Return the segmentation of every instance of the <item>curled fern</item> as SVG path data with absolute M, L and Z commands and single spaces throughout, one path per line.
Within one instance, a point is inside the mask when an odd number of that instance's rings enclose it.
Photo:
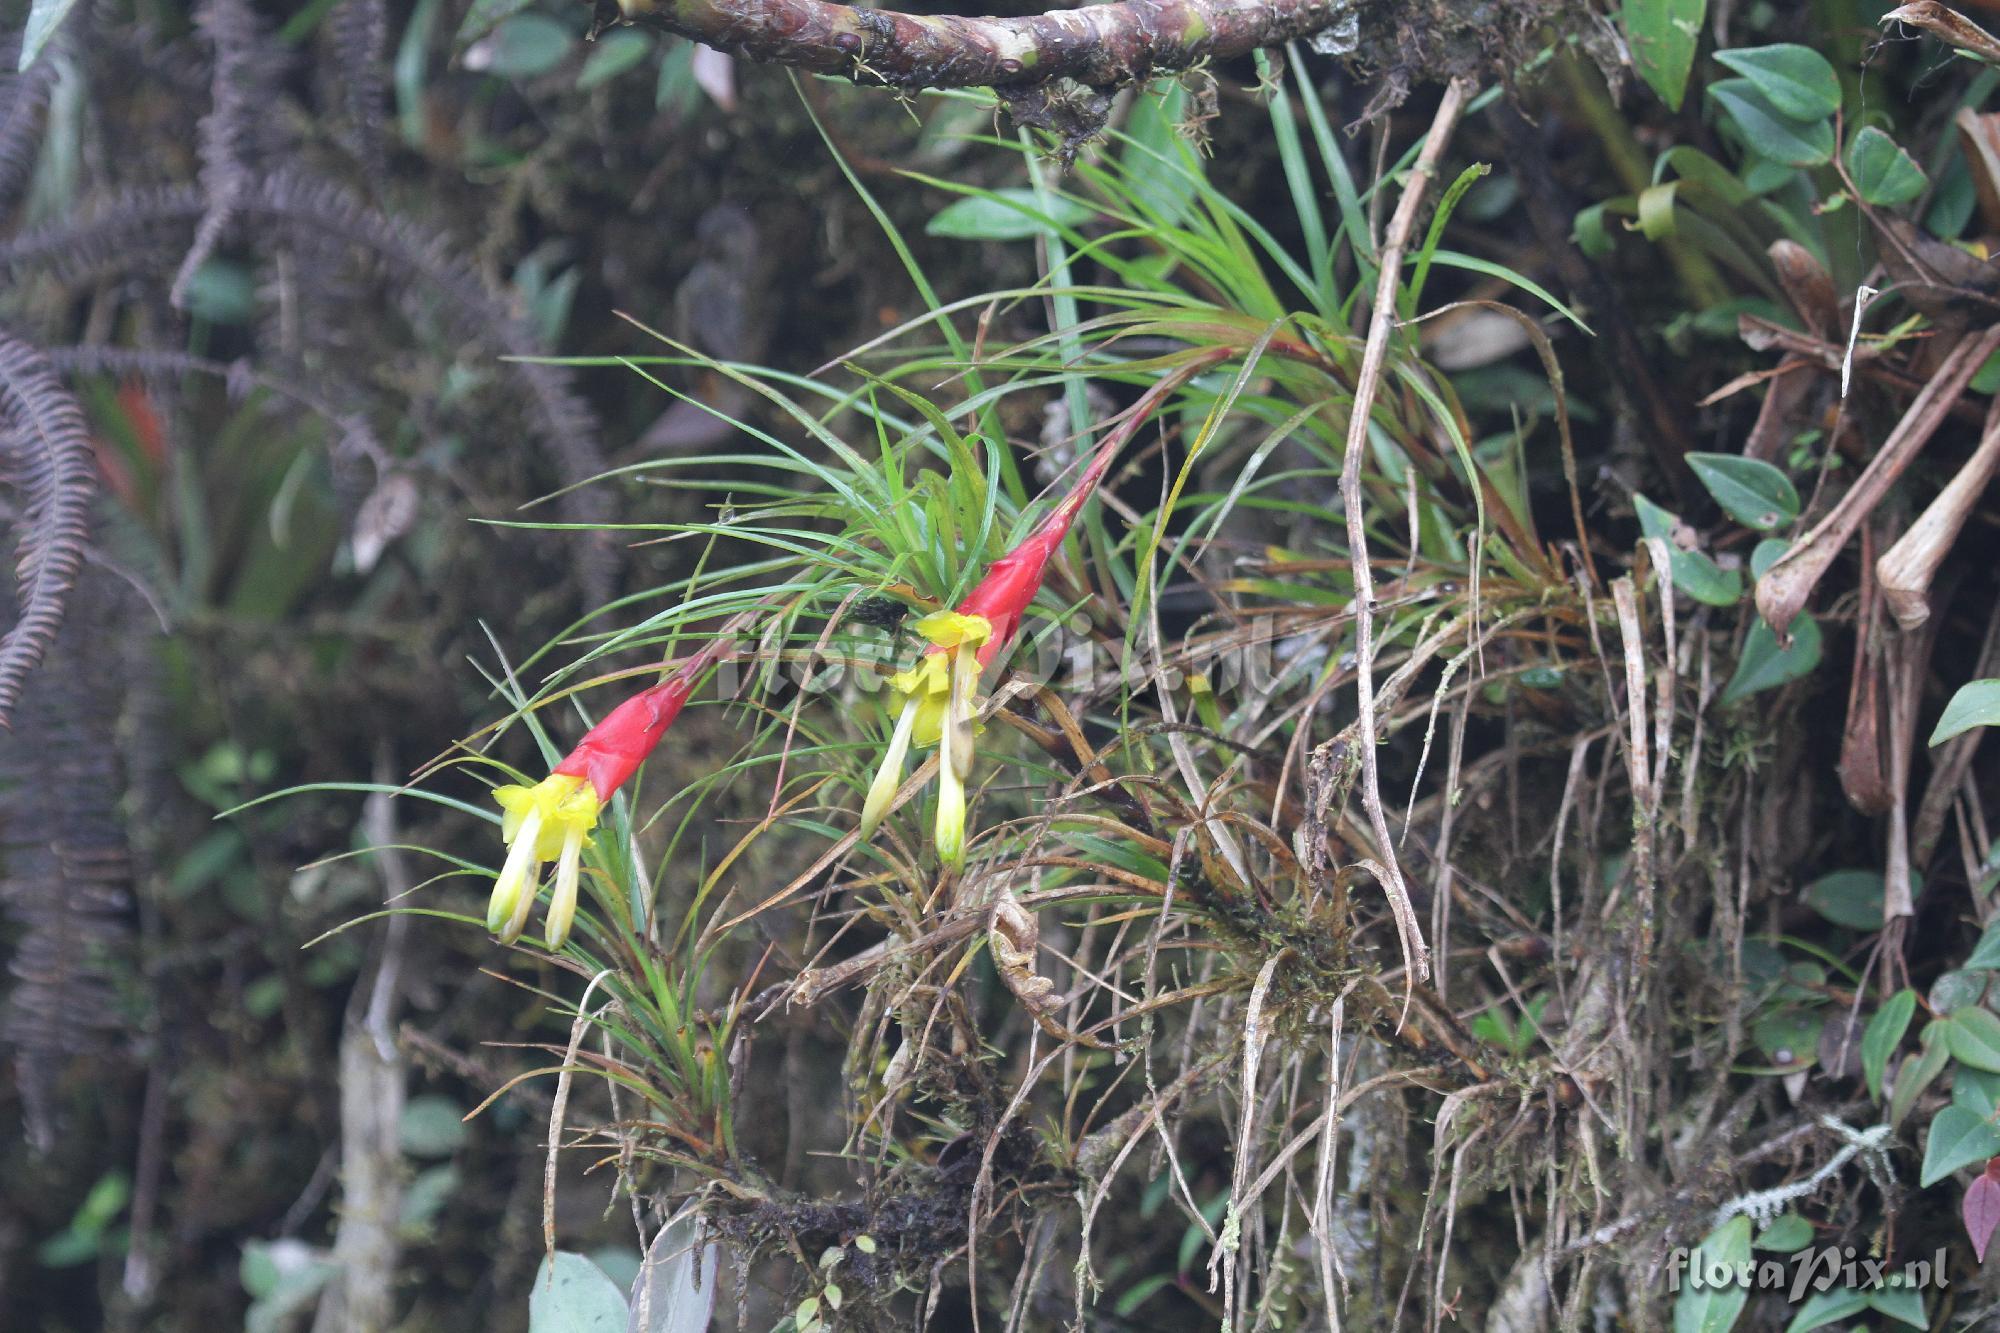
M 90 505 L 95 488 L 95 467 L 80 408 L 35 348 L 0 330 L 0 469 L 20 497 L 14 516 L 19 529 L 16 598 L 19 618 L 0 640 L 0 725 L 6 725 L 27 674 L 39 663 L 59 628 L 67 593 L 75 579 L 88 538 Z

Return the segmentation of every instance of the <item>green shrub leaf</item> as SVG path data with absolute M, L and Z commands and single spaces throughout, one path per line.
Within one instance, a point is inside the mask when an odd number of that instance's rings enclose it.
M 1756 1248 L 1785 1253 L 1795 1252 L 1811 1243 L 1814 1233 L 1811 1224 L 1795 1212 L 1787 1212 L 1775 1219 L 1754 1241 Z
M 1929 741 L 1929 746 L 1935 746 L 1951 739 L 1974 727 L 2000 724 L 2000 679 L 1982 679 L 1969 682 L 1959 688 L 1947 705 Z
M 1846 154 L 1846 166 L 1863 201 L 1878 207 L 1894 207 L 1911 202 L 1923 193 L 1928 181 L 1918 163 L 1886 133 L 1872 125 L 1861 130 L 1851 141 Z
M 1748 1285 L 1732 1282 L 1722 1285 L 1711 1285 L 1686 1282 L 1675 1301 L 1673 1333 L 1728 1333 L 1748 1302 Z M 1737 1272 L 1751 1261 L 1752 1224 L 1747 1215 L 1732 1217 L 1704 1239 L 1689 1259 L 1691 1269 L 1721 1264 Z
M 1795 167 L 1817 166 L 1832 160 L 1835 144 L 1831 123 L 1824 120 L 1804 121 L 1789 118 L 1779 111 L 1749 79 L 1729 79 L 1709 86 L 1708 93 L 1731 119 L 1746 148 L 1768 160 Z
M 1798 44 L 1778 44 L 1760 47 L 1716 51 L 1716 60 L 1751 83 L 1777 113 L 1793 121 L 1808 122 L 1831 117 L 1841 106 L 1841 92 L 1836 72 L 1828 60 L 1813 49 Z
M 1809 616 L 1801 615 L 1793 622 L 1791 645 L 1781 647 L 1767 623 L 1759 619 L 1746 636 L 1743 651 L 1736 670 L 1720 697 L 1720 702 L 1726 705 L 1737 703 L 1751 695 L 1789 683 L 1808 674 L 1818 666 L 1823 653 L 1822 636 L 1816 622 Z M 1868 930 L 1880 925 L 1879 917 Z
M 1766 462 L 1734 455 L 1713 453 L 1689 453 L 1686 460 L 1719 505 L 1735 520 L 1757 531 L 1770 532 L 1788 525 L 1797 518 L 1801 502 L 1791 481 L 1781 470 Z
M 2000 1130 L 1971 1110 L 1954 1105 L 1942 1108 L 1931 1123 L 1920 1179 L 1921 1186 L 1928 1187 L 1964 1167 L 2000 1154 Z
M 1864 1076 L 1871 1097 L 1881 1100 L 1883 1080 L 1888 1060 L 1901 1043 L 1915 1012 L 1917 997 L 1915 991 L 1906 987 L 1895 994 L 1872 1016 L 1860 1044 Z
M 1946 1037 L 1951 1054 L 1959 1061 L 1976 1069 L 2000 1073 L 2000 1017 L 1984 1007 L 1968 1006 L 1953 1012 L 1946 1020 Z
M 1675 586 L 1695 599 L 1709 605 L 1731 606 L 1742 598 L 1743 584 L 1739 571 L 1721 569 L 1708 555 L 1683 549 L 1673 540 L 1679 518 L 1654 504 L 1642 494 L 1635 493 L 1634 500 L 1644 536 L 1663 540 L 1669 549 L 1670 576 Z
M 624 1294 L 596 1264 L 581 1254 L 559 1251 L 545 1258 L 536 1275 L 529 1298 L 529 1333 L 626 1333 L 630 1315 Z
M 1706 0 L 1625 0 L 1622 12 L 1623 29 L 1633 64 L 1642 79 L 1674 110 L 1681 108 L 1705 14 Z

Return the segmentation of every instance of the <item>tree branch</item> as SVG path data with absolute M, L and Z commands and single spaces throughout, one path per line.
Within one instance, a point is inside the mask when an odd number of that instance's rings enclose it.
M 684 36 L 731 54 L 871 83 L 906 88 L 1034 85 L 1065 77 L 1102 89 L 1304 37 L 1356 18 L 1364 0 L 1133 0 L 1016 18 L 911 15 L 817 0 L 594 0 L 600 25 L 629 21 Z

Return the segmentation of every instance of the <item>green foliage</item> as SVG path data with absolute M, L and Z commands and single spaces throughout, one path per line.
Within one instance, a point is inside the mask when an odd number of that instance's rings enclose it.
M 1673 1310 L 1673 1333 L 1728 1333 L 1747 1304 L 1750 1293 L 1748 1286 L 1733 1280 L 1717 1286 L 1691 1276 L 1684 1279 Z M 1704 1238 L 1689 1257 L 1689 1274 L 1705 1274 L 1712 1264 L 1724 1267 L 1733 1274 L 1752 1263 L 1752 1221 L 1744 1215 L 1730 1218 Z
M 529 1294 L 529 1333 L 626 1333 L 629 1314 L 625 1296 L 598 1266 L 582 1255 L 559 1250 L 545 1257 Z
M 1625 39 L 1640 77 L 1674 110 L 1681 108 L 1707 8 L 1706 0 L 1624 0 L 1621 18 Z
M 1973 680 L 1959 687 L 1947 704 L 1929 740 L 1931 746 L 1939 745 L 1976 727 L 2000 724 L 2000 680 Z

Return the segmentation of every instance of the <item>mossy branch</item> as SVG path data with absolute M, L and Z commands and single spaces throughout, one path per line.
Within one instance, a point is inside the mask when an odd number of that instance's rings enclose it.
M 1357 18 L 1363 0 L 1135 0 L 1014 18 L 913 15 L 815 0 L 594 0 L 600 23 L 632 22 L 690 38 L 734 55 L 894 87 L 1019 87 L 1065 78 L 1102 89 L 1305 37 Z

